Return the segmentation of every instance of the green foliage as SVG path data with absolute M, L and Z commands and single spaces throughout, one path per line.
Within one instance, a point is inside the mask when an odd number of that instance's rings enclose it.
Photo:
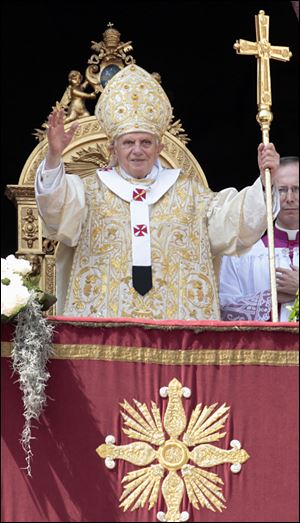
M 293 305 L 289 307 L 288 307 L 291 312 L 290 311 L 289 321 L 291 322 L 295 322 L 299 321 L 299 288 L 297 291 L 295 300 Z

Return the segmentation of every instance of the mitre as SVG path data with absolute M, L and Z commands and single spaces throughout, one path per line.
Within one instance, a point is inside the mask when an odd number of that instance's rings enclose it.
M 112 77 L 107 84 L 100 97 L 95 109 L 95 114 L 102 128 L 107 136 L 111 141 L 124 134 L 134 132 L 147 132 L 155 135 L 160 139 L 168 127 L 172 117 L 172 108 L 169 99 L 161 86 L 153 76 L 140 67 L 134 64 L 130 64 L 124 68 Z

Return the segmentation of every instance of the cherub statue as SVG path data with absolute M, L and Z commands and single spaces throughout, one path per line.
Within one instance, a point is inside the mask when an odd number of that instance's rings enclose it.
M 70 122 L 82 117 L 91 115 L 85 106 L 85 99 L 92 99 L 96 98 L 96 92 L 88 93 L 84 91 L 88 84 L 88 81 L 82 82 L 83 78 L 81 73 L 76 70 L 71 70 L 68 76 L 69 85 L 66 90 L 60 102 L 61 106 L 67 109 L 65 123 Z

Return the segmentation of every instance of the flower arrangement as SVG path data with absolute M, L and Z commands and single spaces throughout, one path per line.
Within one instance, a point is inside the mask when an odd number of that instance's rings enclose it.
M 12 347 L 12 362 L 13 372 L 18 374 L 18 380 L 23 396 L 24 415 L 25 421 L 20 440 L 26 456 L 26 472 L 31 477 L 31 462 L 33 454 L 31 447 L 31 432 L 33 419 L 38 421 L 46 403 L 45 389 L 50 375 L 46 368 L 48 360 L 52 352 L 52 343 L 53 327 L 44 316 L 42 312 L 49 308 L 56 301 L 56 297 L 43 292 L 38 286 L 39 276 L 35 274 L 29 261 L 17 258 L 13 255 L 9 255 L 6 259 L 1 258 L 1 321 L 6 322 L 12 321 L 16 323 L 16 327 Z

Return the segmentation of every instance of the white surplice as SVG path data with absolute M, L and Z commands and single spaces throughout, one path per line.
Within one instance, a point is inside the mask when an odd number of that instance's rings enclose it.
M 259 240 L 247 253 L 241 256 L 223 257 L 221 264 L 219 289 L 220 293 L 221 320 L 229 321 L 250 320 L 269 321 L 271 317 L 272 306 L 271 299 L 269 261 L 268 248 L 262 240 Z M 274 227 L 275 261 L 275 266 L 290 269 L 291 264 L 298 267 L 299 265 L 299 245 L 292 248 L 287 246 L 278 246 L 283 244 L 282 236 L 286 234 L 288 246 L 288 237 L 293 232 L 293 237 L 289 240 L 295 240 L 297 231 L 288 231 L 284 232 Z M 290 311 L 288 307 L 292 305 L 293 301 L 279 305 L 279 321 L 289 321 Z

